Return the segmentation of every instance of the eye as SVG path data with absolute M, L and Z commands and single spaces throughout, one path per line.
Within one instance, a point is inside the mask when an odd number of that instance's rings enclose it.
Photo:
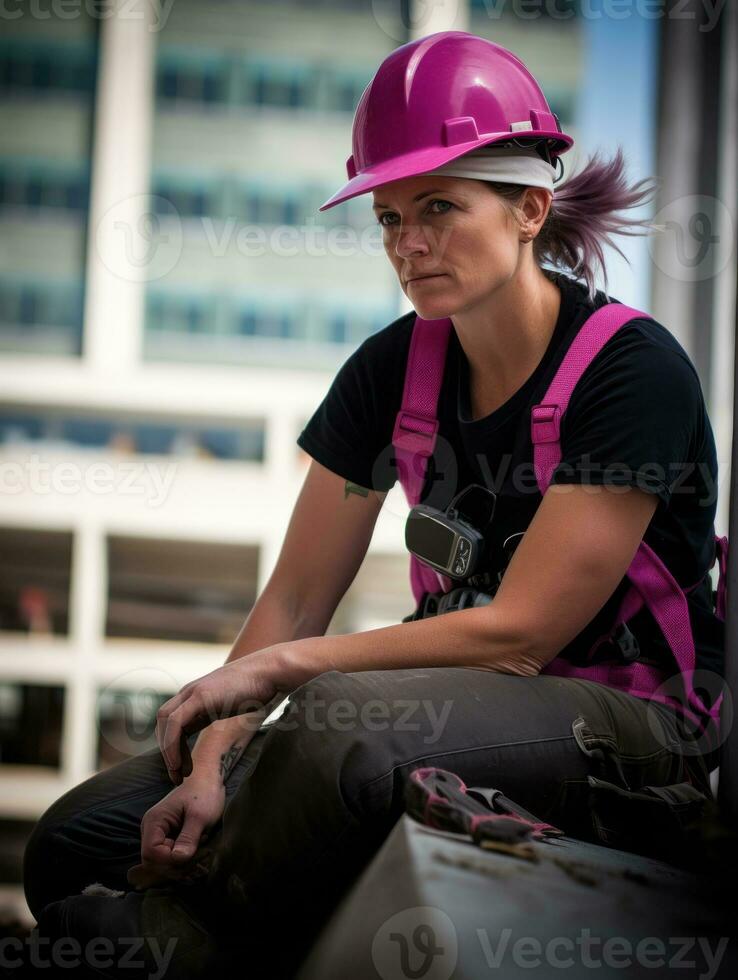
M 455 207 L 451 202 L 441 199 L 432 199 L 429 203 L 429 207 L 435 204 L 442 204 L 447 205 L 451 208 Z M 446 211 L 436 212 L 437 213 L 447 213 Z
M 380 225 L 384 227 L 389 227 L 395 224 L 394 223 L 388 224 L 383 220 L 389 216 L 394 216 L 394 212 L 386 211 L 378 216 L 377 220 Z M 428 202 L 427 208 L 430 208 L 436 204 L 448 205 L 449 209 L 455 207 L 451 202 L 441 199 L 433 199 Z M 442 214 L 449 213 L 445 210 L 433 212 L 437 214 Z

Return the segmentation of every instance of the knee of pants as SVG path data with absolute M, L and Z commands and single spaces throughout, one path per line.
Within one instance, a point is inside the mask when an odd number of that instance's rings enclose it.
M 23 884 L 27 903 L 34 917 L 38 920 L 41 912 L 50 899 L 46 898 L 48 886 L 48 878 L 52 874 L 54 849 L 50 828 L 44 821 L 43 816 L 36 824 L 26 845 L 23 857 Z
M 70 824 L 55 822 L 42 816 L 34 828 L 24 850 L 22 875 L 26 902 L 37 921 L 45 906 L 52 902 L 74 893 L 81 888 L 80 875 L 84 876 L 90 865 L 70 845 L 70 838 L 73 834 L 73 828 Z
M 139 811 L 146 808 L 166 792 L 166 784 L 160 776 L 159 750 L 151 750 L 97 773 L 71 788 L 50 805 L 37 822 L 26 845 L 23 860 L 23 881 L 28 906 L 36 917 L 47 903 L 71 894 L 80 887 L 80 878 L 98 874 L 98 865 L 124 860 L 129 853 L 133 858 L 140 849 L 138 826 Z
M 312 882 L 312 900 L 316 901 L 319 889 L 353 868 L 353 863 L 385 835 L 398 815 L 391 805 L 394 795 L 386 780 L 370 800 L 360 793 L 361 787 L 392 768 L 387 739 L 362 724 L 361 707 L 378 694 L 369 672 L 351 674 L 329 670 L 294 691 L 283 714 L 268 726 L 254 771 L 243 780 L 226 811 L 210 877 L 211 894 L 224 896 L 238 905 L 262 902 L 276 890 L 280 902 L 288 901 L 282 881 L 300 882 L 289 887 L 294 897 L 303 893 L 302 885 Z M 325 868 L 315 879 L 315 866 Z
M 84 810 L 85 790 L 89 779 L 73 787 L 52 803 L 38 819 L 28 840 L 23 854 L 23 883 L 27 903 L 37 920 L 45 905 L 59 897 L 64 885 L 59 879 L 64 876 L 61 872 L 63 846 L 59 842 L 58 832 L 66 827 L 75 814 Z
M 265 765 L 272 777 L 276 773 L 289 784 L 306 788 L 311 796 L 314 788 L 321 787 L 324 794 L 338 787 L 343 805 L 357 817 L 364 817 L 359 800 L 361 786 L 392 767 L 390 739 L 385 736 L 392 723 L 390 706 L 383 700 L 374 675 L 387 672 L 344 673 L 339 671 L 328 671 L 307 682 L 294 692 L 284 713 L 275 723 L 265 746 Z

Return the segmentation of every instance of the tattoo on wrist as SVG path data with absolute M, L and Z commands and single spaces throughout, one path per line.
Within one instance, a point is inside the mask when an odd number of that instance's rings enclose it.
M 220 763 L 220 772 L 222 780 L 224 783 L 238 760 L 243 750 L 244 746 L 240 743 L 236 742 L 231 745 L 221 756 Z

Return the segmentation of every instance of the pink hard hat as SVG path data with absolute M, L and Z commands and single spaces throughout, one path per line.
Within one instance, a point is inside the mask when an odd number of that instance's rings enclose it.
M 433 170 L 483 145 L 502 144 L 510 140 L 543 141 L 551 163 L 574 144 L 572 138 L 562 132 L 557 117 L 552 113 L 542 90 L 520 59 L 498 44 L 464 31 L 443 31 L 400 46 L 385 59 L 362 95 L 353 120 L 352 153 L 346 164 L 349 181 L 319 208 L 320 212 L 388 182 Z

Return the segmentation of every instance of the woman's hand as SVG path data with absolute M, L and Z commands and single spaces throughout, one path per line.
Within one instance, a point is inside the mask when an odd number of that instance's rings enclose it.
M 208 838 L 208 831 L 221 819 L 225 804 L 225 786 L 219 778 L 193 776 L 177 787 L 144 814 L 141 825 L 141 863 L 129 869 L 127 876 L 129 883 L 139 888 L 145 888 L 173 880 L 180 880 L 206 873 L 207 868 L 203 861 L 205 857 L 202 846 Z
M 179 786 L 184 776 L 192 774 L 192 761 L 187 740 L 188 735 L 199 731 L 219 719 L 257 712 L 254 724 L 248 717 L 244 717 L 244 734 L 250 736 L 263 719 L 263 708 L 279 694 L 283 685 L 275 682 L 274 648 L 266 648 L 233 661 L 185 685 L 177 694 L 162 705 L 157 714 L 156 736 L 171 778 Z M 283 693 L 287 696 L 291 688 L 288 684 Z

